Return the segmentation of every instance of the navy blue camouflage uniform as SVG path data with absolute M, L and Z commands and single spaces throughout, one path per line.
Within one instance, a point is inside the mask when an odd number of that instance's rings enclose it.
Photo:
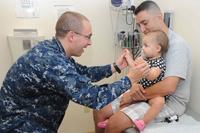
M 9 70 L 2 85 L 0 92 L 0 133 L 11 132 L 16 132 L 53 133 L 57 132 L 58 129 L 70 101 L 71 100 L 79 104 L 87 106 L 94 109 L 100 109 L 109 103 L 131 87 L 131 82 L 126 76 L 111 84 L 97 85 L 91 83 L 96 82 L 104 78 L 112 75 L 111 65 L 89 67 L 83 66 L 74 61 L 71 57 L 67 57 L 63 47 L 57 39 L 53 38 L 52 40 L 46 40 L 41 42 L 16 61 Z

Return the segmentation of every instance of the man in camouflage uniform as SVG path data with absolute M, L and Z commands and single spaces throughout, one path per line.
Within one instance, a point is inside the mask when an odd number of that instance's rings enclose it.
M 92 44 L 90 39 L 92 34 L 91 26 L 89 20 L 81 14 L 73 12 L 66 12 L 58 19 L 56 26 L 56 36 L 51 40 L 46 40 L 41 42 L 16 61 L 9 70 L 2 85 L 0 92 L 0 133 L 11 132 L 37 132 L 56 133 L 68 106 L 69 100 L 94 109 L 100 109 L 109 103 L 131 87 L 131 84 L 143 76 L 148 70 L 147 64 L 144 62 L 135 67 L 130 69 L 127 75 L 114 83 L 101 85 L 93 85 L 92 82 L 95 82 L 112 75 L 116 70 L 119 71 L 125 68 L 127 65 L 125 58 L 127 51 L 122 54 L 117 60 L 115 65 L 110 65 L 90 67 L 83 66 L 77 63 L 72 57 L 73 56 L 79 57 L 84 51 L 83 49 Z

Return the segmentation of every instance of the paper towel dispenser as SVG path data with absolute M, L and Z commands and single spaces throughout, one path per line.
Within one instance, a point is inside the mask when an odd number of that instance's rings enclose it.
M 22 55 L 29 50 L 34 46 L 40 41 L 44 40 L 44 36 L 32 37 L 20 37 L 12 36 L 8 36 L 8 38 L 7 38 L 9 46 L 12 59 L 13 63 L 14 62 Z
M 7 37 L 8 43 L 9 46 L 12 59 L 13 63 L 14 62 L 22 55 L 29 50 L 34 46 L 40 41 L 44 40 L 44 36 L 38 36 L 38 34 L 37 29 L 14 29 L 13 32 L 13 36 L 9 36 Z

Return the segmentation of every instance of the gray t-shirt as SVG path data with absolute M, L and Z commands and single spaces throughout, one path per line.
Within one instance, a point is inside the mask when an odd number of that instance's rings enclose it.
M 180 78 L 181 79 L 179 84 L 178 85 L 176 90 L 175 93 L 171 94 L 167 100 L 166 101 L 167 106 L 169 107 L 179 115 L 183 114 L 185 110 L 187 104 L 189 100 L 190 92 L 191 70 L 192 69 L 191 56 L 191 52 L 189 47 L 185 40 L 173 31 L 169 29 L 168 33 L 169 43 L 169 48 L 167 53 L 165 57 L 166 57 L 166 71 L 164 79 L 165 78 L 171 76 L 176 76 Z

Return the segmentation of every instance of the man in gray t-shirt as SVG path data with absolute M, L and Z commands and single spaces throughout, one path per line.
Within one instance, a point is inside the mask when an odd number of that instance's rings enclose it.
M 187 44 L 183 39 L 183 38 L 176 34 L 176 33 L 169 29 L 168 32 L 169 43 L 169 47 L 168 51 L 166 55 L 166 64 L 167 70 L 166 68 L 165 78 L 170 77 L 175 77 L 179 78 L 179 82 L 175 91 L 175 92 L 172 93 L 166 101 L 167 106 L 168 106 L 178 115 L 182 115 L 184 112 L 186 108 L 186 104 L 188 103 L 190 94 L 190 90 L 191 70 L 191 53 L 189 48 Z
M 133 119 L 142 117 L 148 109 L 149 105 L 144 102 L 138 102 L 141 101 L 145 101 L 152 98 L 156 96 L 164 96 L 168 95 L 170 96 L 166 99 L 166 103 L 162 110 L 155 120 L 159 121 L 163 121 L 167 117 L 175 115 L 181 116 L 184 112 L 189 99 L 190 93 L 191 68 L 191 53 L 189 48 L 187 44 L 184 39 L 168 28 L 164 23 L 162 14 L 160 9 L 156 3 L 152 1 L 145 1 L 137 7 L 135 11 L 135 18 L 137 23 L 140 27 L 141 31 L 145 34 L 152 31 L 160 30 L 164 32 L 168 35 L 169 41 L 169 48 L 167 54 L 165 55 L 166 61 L 166 71 L 165 76 L 163 80 L 148 88 L 144 90 L 140 88 L 131 89 L 135 91 L 130 91 L 129 95 L 130 96 L 126 95 L 127 101 L 131 99 L 135 104 L 129 106 L 120 111 L 117 112 L 112 115 L 109 120 L 105 132 L 108 133 L 112 132 L 115 133 L 119 133 L 123 131 L 128 128 L 133 127 Z M 102 121 L 108 117 L 112 112 L 112 106 L 108 106 L 99 111 L 94 111 L 94 117 L 95 123 Z M 99 129 L 95 124 L 96 133 L 103 133 L 105 129 Z

